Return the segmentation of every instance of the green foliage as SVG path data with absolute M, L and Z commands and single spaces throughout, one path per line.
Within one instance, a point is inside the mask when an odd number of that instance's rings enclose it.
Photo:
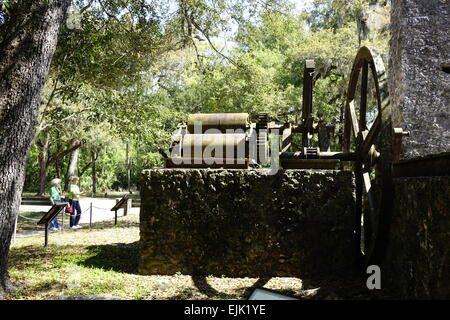
M 336 124 L 339 129 L 351 65 L 359 45 L 375 45 L 386 59 L 388 34 L 385 25 L 389 18 L 389 5 L 383 0 L 374 6 L 369 0 L 315 0 L 310 10 L 295 14 L 289 1 L 227 0 L 179 0 L 169 3 L 157 1 L 77 0 L 74 7 L 80 18 L 80 28 L 65 28 L 62 33 L 47 82 L 37 130 L 36 143 L 50 135 L 50 154 L 55 154 L 75 141 L 82 141 L 82 146 L 78 166 L 78 174 L 82 174 L 81 187 L 89 191 L 92 181 L 92 152 L 97 152 L 97 191 L 127 188 L 127 172 L 125 146 L 129 140 L 132 184 L 138 187 L 142 168 L 164 165 L 159 150 L 168 151 L 171 135 L 178 123 L 186 119 L 187 114 L 199 112 L 248 112 L 253 119 L 257 113 L 263 111 L 280 120 L 298 121 L 302 106 L 303 72 L 305 59 L 315 59 L 316 67 L 313 107 L 314 114 Z M 26 190 L 35 189 L 39 173 L 37 167 L 39 151 L 35 146 L 31 149 L 28 161 Z M 69 159 L 67 155 L 50 167 L 49 176 L 63 175 Z M 370 33 L 365 39 L 361 39 L 361 22 L 367 15 L 377 23 L 370 24 Z
M 38 157 L 39 151 L 36 145 L 32 145 L 28 155 L 26 170 L 25 175 L 25 179 L 24 192 L 36 192 L 39 188 L 39 170 Z

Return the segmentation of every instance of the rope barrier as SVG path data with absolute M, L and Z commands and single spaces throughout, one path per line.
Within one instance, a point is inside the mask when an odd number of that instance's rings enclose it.
M 67 216 L 71 216 L 75 217 L 85 213 L 89 211 L 90 209 L 91 208 L 87 208 L 79 214 L 74 215 L 66 212 L 61 212 Z M 38 221 L 41 219 L 31 218 L 27 217 L 19 214 L 18 216 L 24 219 L 29 220 Z M 93 208 L 103 210 L 111 211 L 110 210 L 109 208 L 101 208 L 93 206 L 91 207 Z
M 94 206 L 91 207 L 97 209 L 102 210 L 106 210 L 110 211 L 110 208 L 102 208 Z
M 88 211 L 89 209 L 89 208 L 79 214 L 74 215 L 66 212 L 63 212 L 66 216 L 70 216 L 75 217 L 79 216 L 84 213 Z
M 66 212 L 64 211 L 66 210 L 62 211 L 62 215 L 63 214 L 67 216 L 74 217 L 81 216 L 81 214 L 83 214 L 89 211 L 90 209 L 90 207 L 89 207 L 83 211 L 79 214 L 74 215 Z M 28 220 L 37 221 L 41 220 L 40 219 L 32 218 L 27 217 L 19 214 L 18 217 Z M 110 211 L 110 208 L 104 208 L 93 206 L 91 207 L 94 209 L 102 210 L 109 211 Z
M 104 208 L 93 206 L 91 202 L 89 207 L 80 213 L 75 215 L 65 212 L 65 209 L 61 211 L 61 213 L 63 220 L 62 219 L 63 227 L 63 231 L 64 229 L 64 215 L 67 215 L 74 218 L 80 216 L 84 213 L 91 211 L 90 214 L 90 221 L 89 226 L 91 229 L 92 217 L 92 209 L 94 209 L 110 211 L 110 209 L 108 208 Z M 17 217 L 15 224 L 13 243 L 15 238 L 17 225 L 17 220 L 19 217 L 27 220 L 38 221 L 42 219 L 31 218 L 18 214 Z M 45 247 L 47 244 L 47 233 L 48 231 L 46 229 L 45 234 Z M 115 220 L 115 224 L 117 224 L 117 211 L 116 209 Z
M 28 220 L 39 221 L 40 219 L 31 218 L 23 216 L 19 214 L 18 216 L 24 219 Z

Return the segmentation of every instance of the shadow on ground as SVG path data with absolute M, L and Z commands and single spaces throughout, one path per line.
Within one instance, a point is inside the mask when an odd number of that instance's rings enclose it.
M 117 243 L 105 245 L 96 245 L 87 247 L 90 257 L 83 261 L 77 263 L 82 266 L 102 269 L 133 274 L 137 274 L 138 268 L 138 241 L 131 243 Z
M 9 265 L 19 270 L 23 270 L 27 268 L 34 268 L 38 270 L 44 269 L 51 264 L 55 257 L 59 255 L 58 251 L 51 247 L 46 249 L 41 246 L 30 245 L 19 249 L 15 248 L 11 250 L 9 257 Z
M 308 297 L 312 292 L 312 296 L 308 299 L 317 300 L 371 300 L 388 299 L 392 298 L 386 290 L 369 290 L 366 284 L 367 276 L 363 274 L 355 274 L 350 277 L 339 277 L 307 278 L 302 279 L 303 292 L 307 293 Z
M 340 277 L 326 277 L 311 279 L 312 278 L 302 279 L 302 286 L 299 290 L 287 289 L 268 289 L 283 295 L 301 300 L 385 300 L 392 299 L 392 296 L 384 290 L 369 290 L 366 286 L 366 280 L 364 276 L 355 275 L 355 277 L 342 278 Z M 230 294 L 218 291 L 209 284 L 206 277 L 202 276 L 191 276 L 194 284 L 198 291 L 210 299 L 248 299 L 252 292 L 257 288 L 263 288 L 273 278 L 267 277 L 260 277 L 252 286 L 236 288 L 234 294 Z M 169 298 L 171 300 L 178 300 L 197 299 L 195 291 L 189 290 L 178 294 Z
M 224 293 L 226 292 L 221 292 L 216 289 L 209 284 L 206 276 L 193 275 L 191 278 L 195 286 L 198 291 L 190 289 L 184 290 L 179 292 L 178 294 L 168 298 L 168 300 L 178 300 L 199 299 L 197 298 L 205 299 L 202 297 L 198 296 L 198 293 L 205 295 L 208 299 L 224 299 L 231 300 L 242 299 L 246 299 L 251 293 L 255 288 L 260 287 L 267 283 L 271 278 L 260 278 L 250 287 L 246 287 L 236 288 L 234 294 Z

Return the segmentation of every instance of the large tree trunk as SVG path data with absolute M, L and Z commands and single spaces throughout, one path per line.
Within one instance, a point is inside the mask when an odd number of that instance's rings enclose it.
M 26 159 L 34 134 L 43 86 L 47 76 L 51 60 L 56 47 L 59 32 L 65 19 L 71 0 L 54 0 L 44 1 L 22 0 L 14 3 L 6 23 L 0 27 L 5 35 L 0 45 L 0 182 L 0 297 L 13 290 L 7 271 L 10 243 L 14 228 L 15 218 L 19 207 L 24 181 Z
M 65 192 L 69 191 L 70 182 L 70 178 L 76 174 L 77 162 L 78 164 L 79 149 L 76 149 L 71 152 L 65 178 L 65 182 L 64 189 Z

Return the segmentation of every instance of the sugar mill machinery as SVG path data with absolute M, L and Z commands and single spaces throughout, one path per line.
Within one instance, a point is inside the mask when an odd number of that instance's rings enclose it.
M 289 123 L 270 120 L 268 113 L 259 113 L 255 122 L 250 122 L 248 113 L 191 114 L 185 123 L 179 124 L 171 149 L 171 156 L 166 159 L 166 168 L 260 168 L 275 161 L 284 169 L 353 169 L 355 176 L 356 197 L 355 230 L 355 247 L 363 265 L 375 263 L 381 259 L 387 239 L 393 191 L 392 174 L 393 163 L 399 159 L 401 138 L 409 133 L 399 128 L 392 128 L 390 103 L 388 94 L 386 73 L 382 59 L 373 48 L 362 47 L 358 52 L 354 61 L 348 84 L 343 126 L 342 151 L 330 151 L 330 134 L 334 132 L 335 126 L 313 116 L 313 94 L 315 67 L 314 60 L 305 60 L 303 80 L 303 97 L 300 123 Z M 297 134 L 301 144 L 298 150 L 294 150 L 293 137 Z

